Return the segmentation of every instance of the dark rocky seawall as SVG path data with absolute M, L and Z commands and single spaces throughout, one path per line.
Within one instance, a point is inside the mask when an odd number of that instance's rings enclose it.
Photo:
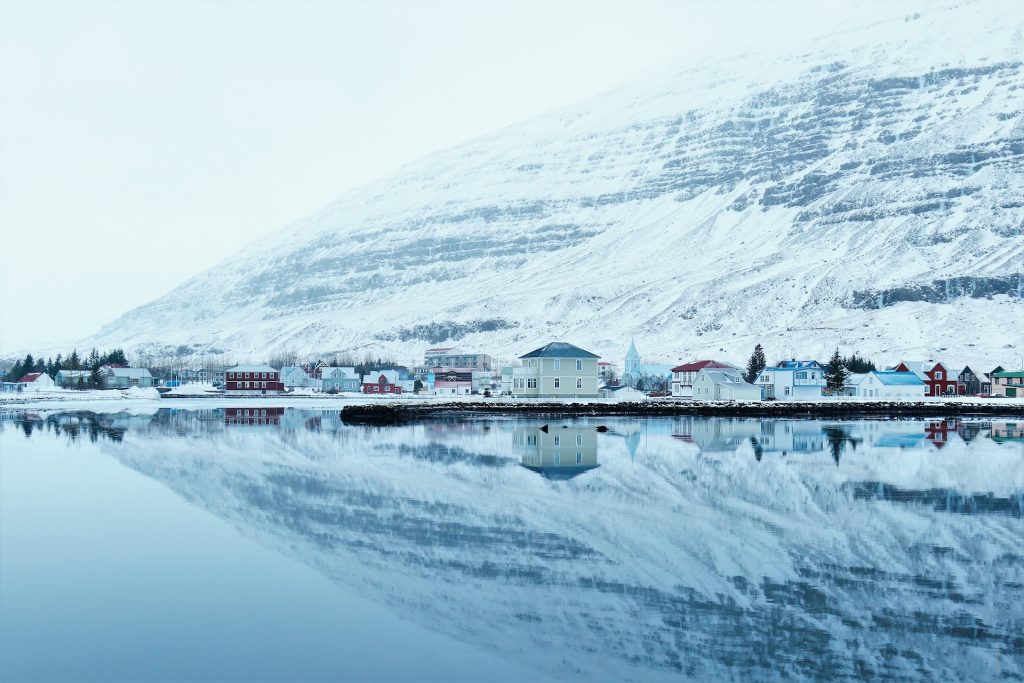
M 663 401 L 606 403 L 510 402 L 452 402 L 421 404 L 380 403 L 344 406 L 341 411 L 342 421 L 352 424 L 391 424 L 440 417 L 483 415 L 494 416 L 555 417 L 612 416 L 678 416 L 683 415 L 733 417 L 875 417 L 879 418 L 902 417 L 993 416 L 1024 419 L 1024 405 L 994 399 L 988 402 L 947 401 L 939 402 L 911 401 L 844 402 L 836 401 L 806 402 L 719 402 Z

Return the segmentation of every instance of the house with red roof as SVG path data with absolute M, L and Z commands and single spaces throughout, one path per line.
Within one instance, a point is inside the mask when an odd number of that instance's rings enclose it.
M 44 372 L 28 373 L 21 377 L 18 382 L 21 391 L 35 392 L 55 389 L 55 384 L 52 378 Z
M 706 368 L 715 369 L 730 369 L 735 367 L 731 365 L 713 360 L 699 360 L 672 368 L 671 392 L 673 397 L 693 398 L 693 383 L 700 371 Z

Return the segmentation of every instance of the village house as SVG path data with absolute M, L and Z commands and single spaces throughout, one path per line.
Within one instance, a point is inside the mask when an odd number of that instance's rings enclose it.
M 521 398 L 597 398 L 597 363 L 599 356 L 569 343 L 561 342 L 552 342 L 520 357 L 524 366 L 512 368 L 512 395 Z
M 266 395 L 279 394 L 284 391 L 284 386 L 280 379 L 280 372 L 269 365 L 239 365 L 227 369 L 225 373 L 225 393 L 229 395 Z
M 890 370 L 901 372 L 912 372 L 922 379 L 925 385 L 925 397 L 954 396 L 964 393 L 961 389 L 957 378 L 946 365 L 937 361 L 929 360 L 927 361 L 902 361 Z
M 320 388 L 326 392 L 360 392 L 362 388 L 362 378 L 356 371 L 354 367 L 325 367 L 320 370 L 321 375 Z
M 691 398 L 693 394 L 692 384 L 701 370 L 708 368 L 728 369 L 734 367 L 728 364 L 712 360 L 699 360 L 672 368 L 671 393 L 673 397 Z
M 1019 398 L 1024 397 L 1024 371 L 1001 371 L 992 373 L 992 395 L 999 396 L 1010 398 Z
M 195 375 L 198 382 L 203 383 L 210 384 L 216 387 L 223 387 L 225 383 L 226 371 L 224 367 L 214 366 L 199 368 Z
M 708 367 L 699 371 L 692 384 L 692 399 L 699 401 L 756 401 L 761 400 L 762 396 L 760 388 L 745 381 L 737 368 L 712 368 Z
M 815 360 L 799 361 L 795 359 L 781 362 L 773 367 L 765 367 L 756 380 L 757 386 L 761 388 L 764 398 L 782 400 L 815 400 L 821 398 L 826 384 L 824 368 Z
M 864 374 L 863 379 L 859 382 L 857 396 L 863 398 L 870 398 L 896 400 L 923 399 L 925 395 L 925 384 L 922 379 L 912 372 L 892 371 L 871 371 Z
M 474 370 L 470 368 L 445 368 L 437 367 L 432 369 L 434 393 L 442 395 L 468 395 L 474 393 Z
M 614 385 L 610 386 L 604 386 L 599 389 L 599 397 L 605 399 L 610 399 L 616 401 L 643 401 L 648 400 L 648 395 L 641 391 L 625 385 Z
M 308 374 L 304 368 L 297 366 L 285 366 L 280 371 L 281 382 L 286 389 L 320 389 L 320 382 Z
M 125 389 L 133 387 L 147 388 L 155 386 L 155 380 L 148 369 L 123 367 L 115 365 L 104 365 L 98 371 L 99 378 L 104 389 Z
M 1006 371 L 1001 365 L 997 365 L 996 367 L 987 373 L 984 373 L 981 379 L 981 386 L 980 393 L 985 394 L 992 394 L 992 389 L 994 382 L 992 378 L 996 373 Z
M 963 388 L 964 395 L 971 396 L 975 396 L 981 393 L 990 393 L 991 386 L 989 382 L 983 380 L 983 375 L 976 374 L 969 366 L 965 366 L 958 376 L 958 381 Z M 983 383 L 987 383 L 990 385 L 985 389 L 983 389 Z
M 55 381 L 57 385 L 66 388 L 76 389 L 80 387 L 84 388 L 90 386 L 92 381 L 92 372 L 89 370 L 73 370 L 61 369 L 56 374 Z
M 367 394 L 399 394 L 403 393 L 403 387 L 399 382 L 399 373 L 395 370 L 379 370 L 370 372 L 362 378 L 362 393 Z
M 488 354 L 463 352 L 453 347 L 439 347 L 425 350 L 424 368 L 466 368 L 474 370 L 488 371 L 492 370 L 492 359 Z
M 55 384 L 52 378 L 44 372 L 34 372 L 23 375 L 18 382 L 21 391 L 28 392 L 38 392 L 50 390 L 55 388 Z

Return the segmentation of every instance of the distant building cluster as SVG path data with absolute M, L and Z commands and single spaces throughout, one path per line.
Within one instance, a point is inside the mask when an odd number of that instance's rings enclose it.
M 643 362 L 635 341 L 631 340 L 621 365 L 568 342 L 554 341 L 519 356 L 517 364 L 496 366 L 490 354 L 451 347 L 436 347 L 425 350 L 422 363 L 411 367 L 379 362 L 355 366 L 338 366 L 319 361 L 277 368 L 265 363 L 161 372 L 155 377 L 149 369 L 108 363 L 95 370 L 59 370 L 54 378 L 44 372 L 29 372 L 16 382 L 4 382 L 3 391 L 40 392 L 60 387 L 120 389 L 156 387 L 161 391 L 173 391 L 184 385 L 202 383 L 231 396 L 263 396 L 297 392 L 354 393 L 374 395 L 428 394 L 441 396 L 500 395 L 523 399 L 602 399 L 633 401 L 664 397 L 704 401 L 815 400 L 830 396 L 885 400 L 908 400 L 959 396 L 1024 397 L 1024 371 L 1012 371 L 999 366 L 984 372 L 966 366 L 958 370 L 946 362 L 905 360 L 880 370 L 865 362 L 865 372 L 835 371 L 839 351 L 829 364 L 812 359 L 787 359 L 768 366 L 759 347 L 760 363 L 753 356 L 747 369 L 716 359 L 693 360 L 676 366 Z

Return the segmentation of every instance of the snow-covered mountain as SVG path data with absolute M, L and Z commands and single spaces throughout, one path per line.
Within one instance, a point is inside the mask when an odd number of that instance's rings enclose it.
M 502 356 L 515 356 L 555 337 L 618 356 L 633 335 L 647 354 L 668 359 L 710 354 L 742 360 L 759 341 L 771 355 L 825 356 L 836 344 L 877 357 L 919 356 L 1007 362 L 1024 339 L 1024 4 L 942 4 L 829 36 L 785 55 L 754 53 L 656 77 L 446 150 L 347 194 L 322 211 L 248 247 L 222 264 L 114 321 L 85 343 L 141 349 L 224 350 L 239 357 L 256 357 L 275 350 L 316 351 L 381 348 L 409 358 L 431 343 L 454 342 Z

